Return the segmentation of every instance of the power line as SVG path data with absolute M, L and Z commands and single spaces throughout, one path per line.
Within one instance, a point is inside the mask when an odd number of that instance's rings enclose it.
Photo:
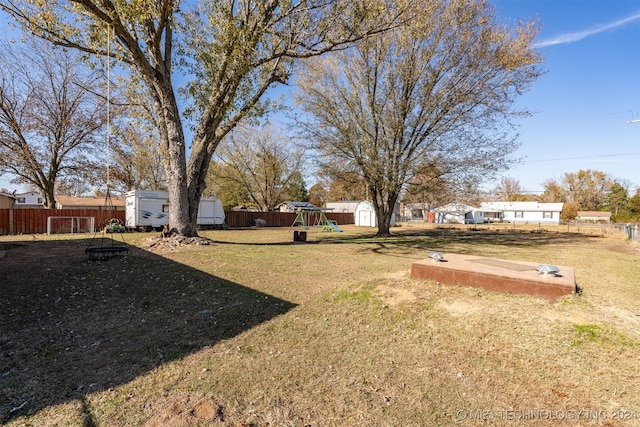
M 612 157 L 633 156 L 640 155 L 637 151 L 636 153 L 631 153 L 609 154 L 597 155 L 587 156 L 583 156 L 560 158 L 551 158 L 543 159 L 527 160 L 523 162 L 525 163 L 544 162 L 555 161 L 578 160 L 592 159 Z

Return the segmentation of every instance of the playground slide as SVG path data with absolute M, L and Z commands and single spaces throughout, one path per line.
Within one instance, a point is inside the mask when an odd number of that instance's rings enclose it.
M 340 229 L 336 223 L 332 221 L 328 221 L 327 224 L 336 231 L 338 232 L 342 232 L 343 230 Z

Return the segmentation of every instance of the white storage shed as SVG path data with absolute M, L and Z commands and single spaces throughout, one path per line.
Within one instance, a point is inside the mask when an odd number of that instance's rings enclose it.
M 372 201 L 360 201 L 356 207 L 354 213 L 354 222 L 356 226 L 360 226 L 377 227 L 378 223 L 377 217 Z M 395 226 L 396 219 L 396 215 L 395 211 L 392 213 L 390 226 Z

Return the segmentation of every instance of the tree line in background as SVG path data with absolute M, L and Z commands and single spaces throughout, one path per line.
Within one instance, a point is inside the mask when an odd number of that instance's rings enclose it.
M 107 183 L 107 163 L 111 190 L 119 196 L 131 189 L 167 190 L 167 182 L 161 153 L 154 141 L 155 127 L 133 106 L 123 101 L 124 95 L 115 90 L 110 122 L 112 136 L 109 148 L 105 145 L 106 101 L 103 74 L 82 65 L 78 58 L 62 50 L 51 56 L 43 54 L 45 46 L 35 40 L 30 44 L 19 47 L 6 43 L 2 46 L 5 53 L 0 60 L 0 121 L 2 132 L 0 140 L 0 171 L 13 173 L 15 183 L 27 185 L 42 194 L 45 205 L 53 207 L 55 195 L 104 195 Z M 309 165 L 304 160 L 309 151 L 274 126 L 244 125 L 234 130 L 221 144 L 207 173 L 205 195 L 219 197 L 227 210 L 238 206 L 265 211 L 273 210 L 284 201 L 308 201 L 320 207 L 331 201 L 370 199 L 368 184 L 359 171 L 354 169 L 344 160 L 323 163 L 314 177 L 315 184 L 308 189 L 304 178 Z M 509 201 L 565 202 L 562 219 L 572 220 L 579 210 L 594 211 L 609 210 L 614 221 L 640 221 L 640 194 L 629 195 L 630 183 L 616 181 L 601 171 L 583 170 L 545 181 L 543 195 L 525 194 L 516 178 L 502 178 L 491 195 L 478 194 L 477 181 L 448 179 L 437 164 L 426 162 L 417 164 L 399 197 L 402 202 L 442 205 L 455 200 L 475 204 L 486 198 Z

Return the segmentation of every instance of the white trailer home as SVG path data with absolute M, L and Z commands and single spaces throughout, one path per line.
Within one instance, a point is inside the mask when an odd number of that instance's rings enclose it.
M 526 202 L 482 202 L 479 210 L 489 213 L 494 217 L 496 212 L 500 213 L 501 221 L 516 223 L 560 224 L 560 215 L 563 209 L 564 203 L 543 203 L 532 201 Z
M 127 193 L 125 197 L 125 214 L 126 218 L 125 225 L 128 229 L 144 228 L 146 229 L 163 227 L 169 220 L 169 192 L 156 191 L 132 190 Z M 200 201 L 197 220 L 197 224 L 203 226 L 224 226 L 225 220 L 225 214 L 220 200 L 216 198 L 207 198 L 203 197 Z
M 463 224 L 480 224 L 484 222 L 484 219 L 481 212 L 477 208 L 461 203 L 454 202 L 434 209 L 433 212 L 435 213 L 434 222 L 440 224 L 444 223 Z

